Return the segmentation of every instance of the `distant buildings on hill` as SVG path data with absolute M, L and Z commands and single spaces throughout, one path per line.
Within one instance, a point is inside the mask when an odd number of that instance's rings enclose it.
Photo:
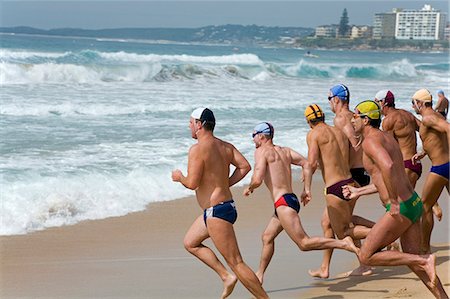
M 425 5 L 421 10 L 404 9 L 394 8 L 391 12 L 383 13 L 375 13 L 373 23 L 373 27 L 365 25 L 361 26 L 352 25 L 346 36 L 339 36 L 345 38 L 367 38 L 380 39 L 389 38 L 403 40 L 441 40 L 443 39 L 450 40 L 450 28 L 447 23 L 447 14 L 433 8 L 429 5 Z M 315 38 L 339 38 L 338 31 L 339 25 L 332 24 L 315 27 Z

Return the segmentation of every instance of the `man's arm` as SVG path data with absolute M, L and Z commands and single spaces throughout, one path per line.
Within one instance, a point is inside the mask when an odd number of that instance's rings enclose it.
M 236 167 L 233 173 L 229 179 L 229 184 L 230 188 L 232 186 L 244 178 L 251 169 L 251 167 L 249 163 L 245 157 L 232 145 L 231 144 L 233 152 L 231 163 L 233 165 Z
M 399 210 L 398 194 L 397 187 L 393 179 L 391 179 L 395 177 L 394 168 L 394 163 L 389 154 L 386 150 L 381 142 L 375 139 L 376 138 L 371 138 L 370 142 L 366 142 L 364 146 L 364 151 L 367 156 L 373 161 L 376 166 L 380 171 L 383 181 L 386 187 L 391 205 L 391 215 L 398 214 Z
M 435 106 L 434 110 L 437 111 L 438 111 L 438 108 L 439 110 L 442 105 L 443 99 L 444 98 L 439 98 L 437 104 Z
M 382 123 L 382 127 L 383 131 L 388 133 L 392 135 L 393 136 L 395 136 L 394 131 L 394 122 L 393 122 L 389 119 L 391 118 L 385 117 Z
M 263 150 L 257 149 L 255 152 L 255 164 L 254 171 L 252 176 L 251 181 L 247 188 L 243 191 L 245 196 L 249 196 L 252 192 L 262 184 L 266 172 L 267 166 L 267 162 L 263 152 Z
M 444 133 L 447 135 L 447 140 L 450 141 L 450 124 L 445 120 L 441 118 L 436 115 L 430 115 L 423 118 L 422 122 L 425 126 L 430 127 L 434 129 L 439 132 Z
M 374 183 L 361 187 L 356 187 L 349 185 L 342 186 L 343 194 L 345 198 L 350 199 L 359 198 L 360 196 L 372 194 L 377 193 L 378 191 Z
M 172 180 L 176 182 L 180 182 L 182 184 L 187 188 L 193 190 L 197 189 L 200 183 L 203 173 L 204 166 L 204 162 L 202 158 L 201 159 L 200 149 L 197 145 L 193 145 L 189 151 L 188 158 L 188 171 L 187 176 L 184 176 L 181 171 L 177 169 L 172 172 Z
M 295 151 L 291 149 L 290 150 L 291 160 L 291 164 L 297 165 L 302 167 L 302 171 L 303 173 L 302 175 L 304 179 L 304 190 L 306 193 L 310 193 L 311 191 L 312 173 L 312 169 L 310 164 L 307 159 L 300 154 Z

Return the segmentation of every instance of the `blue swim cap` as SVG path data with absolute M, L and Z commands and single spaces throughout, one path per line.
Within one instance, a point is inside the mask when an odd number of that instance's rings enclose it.
M 333 97 L 335 96 L 344 101 L 349 101 L 350 99 L 350 93 L 348 88 L 344 85 L 342 84 L 341 84 L 333 86 L 330 90 L 330 92 Z
M 254 135 L 258 134 L 262 134 L 270 136 L 272 138 L 274 134 L 274 130 L 273 126 L 270 123 L 266 122 L 262 122 L 255 126 L 252 136 L 253 135 L 254 138 Z
M 439 94 L 444 95 L 444 91 L 442 90 L 438 90 L 437 92 L 438 96 Z

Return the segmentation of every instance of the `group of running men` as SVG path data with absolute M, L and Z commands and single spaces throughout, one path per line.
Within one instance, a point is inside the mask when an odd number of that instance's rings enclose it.
M 449 192 L 449 153 L 450 125 L 445 119 L 448 107 L 440 101 L 438 105 L 444 106 L 444 113 L 433 110 L 431 93 L 425 89 L 418 90 L 412 97 L 412 105 L 416 113 L 421 115 L 421 121 L 408 111 L 395 107 L 394 94 L 388 90 L 379 91 L 373 100 L 360 102 L 352 112 L 349 107 L 350 93 L 346 85 L 340 84 L 329 89 L 328 101 L 335 116 L 332 127 L 325 123 L 325 114 L 317 104 L 307 105 L 304 115 L 311 129 L 307 135 L 308 153 L 307 159 L 289 147 L 278 146 L 273 143 L 274 127 L 268 122 L 259 123 L 254 129 L 252 136 L 256 147 L 254 169 L 250 184 L 244 189 L 244 195 L 248 196 L 264 182 L 269 190 L 274 202 L 274 213 L 262 236 L 263 245 L 259 268 L 255 274 L 244 262 L 240 253 L 233 227 L 237 214 L 230 188 L 245 177 L 251 169 L 249 162 L 233 145 L 214 136 L 213 132 L 216 121 L 213 112 L 207 108 L 198 108 L 192 112 L 189 123 L 191 137 L 198 140 L 189 150 L 187 176 L 177 169 L 172 172 L 172 179 L 195 191 L 198 202 L 204 213 L 197 218 L 187 232 L 184 241 L 185 248 L 216 272 L 223 281 L 224 287 L 221 298 L 225 298 L 231 294 L 238 279 L 257 298 L 269 298 L 262 286 L 265 271 L 274 253 L 274 241 L 277 235 L 284 230 L 301 251 L 324 250 L 323 262 L 319 269 L 308 271 L 312 277 L 328 278 L 332 250 L 336 248 L 354 252 L 361 266 L 345 275 L 370 275 L 374 266 L 407 266 L 417 275 L 436 298 L 448 298 L 436 271 L 435 256 L 431 253 L 430 238 L 434 223 L 433 211 L 440 221 L 443 214 L 436 202 L 445 186 Z M 311 199 L 312 176 L 319 166 L 325 185 L 326 207 L 322 217 L 323 237 L 311 237 L 304 231 L 299 217 L 300 203 L 306 205 Z M 359 196 L 378 192 L 386 213 L 376 223 L 352 213 Z M 432 166 L 426 180 L 420 197 L 413 189 L 422 172 L 421 160 L 426 154 L 430 158 Z M 302 167 L 303 189 L 299 200 L 293 192 L 291 163 Z M 228 271 L 211 249 L 202 243 L 206 238 L 210 238 L 233 272 Z M 417 153 L 416 130 L 422 139 L 423 152 Z M 229 177 L 229 165 L 236 167 Z M 396 239 L 400 239 L 401 251 L 398 247 Z

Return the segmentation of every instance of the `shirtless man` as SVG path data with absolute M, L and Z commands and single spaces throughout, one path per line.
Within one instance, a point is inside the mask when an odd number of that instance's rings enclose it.
M 358 225 L 352 222 L 352 216 L 355 200 L 350 201 L 345 198 L 342 193 L 342 185 L 352 184 L 359 186 L 354 180 L 351 175 L 348 162 L 349 160 L 349 142 L 342 131 L 334 127 L 329 126 L 324 122 L 325 116 L 323 112 L 319 106 L 315 104 L 307 107 L 305 111 L 305 117 L 311 129 L 307 136 L 308 150 L 308 161 L 312 167 L 312 172 L 305 173 L 305 182 L 316 171 L 318 163 L 322 171 L 322 176 L 326 186 L 326 217 L 330 220 L 331 234 L 328 236 L 333 238 L 335 233 L 340 240 L 349 235 L 353 240 L 357 241 L 364 238 L 370 230 L 370 227 Z M 324 259 L 320 269 L 315 271 L 309 271 L 310 276 L 325 278 L 329 277 L 329 266 L 332 252 L 330 250 L 328 255 L 324 254 Z M 358 275 L 370 274 L 371 268 L 362 265 L 351 272 L 346 273 L 348 276 L 358 271 Z
M 359 186 L 365 186 L 369 184 L 370 179 L 362 165 L 362 151 L 360 147 L 360 139 L 355 134 L 351 122 L 353 114 L 349 109 L 350 93 L 349 88 L 341 83 L 332 87 L 329 92 L 328 98 L 331 109 L 336 115 L 333 121 L 336 128 L 341 130 L 345 134 L 343 138 L 347 138 L 350 143 L 350 149 L 348 162 L 350 167 L 351 177 L 357 182 Z M 309 272 L 312 276 L 320 278 L 328 278 L 329 274 L 329 267 L 332 255 L 332 250 L 325 250 L 324 253 L 322 263 L 319 269 Z M 325 237 L 333 237 L 334 233 L 332 229 L 328 214 L 328 209 L 326 208 L 323 214 L 321 224 Z M 353 224 L 370 227 L 375 223 L 353 214 L 352 219 Z M 368 275 L 372 272 L 366 267 L 360 267 L 350 272 L 345 275 Z M 356 201 L 356 199 L 350 201 L 352 215 Z
M 250 184 L 244 191 L 244 196 L 248 196 L 264 181 L 272 196 L 274 202 L 275 212 L 263 234 L 263 247 L 260 265 L 257 275 L 262 284 L 264 273 L 274 253 L 274 240 L 279 233 L 284 229 L 288 235 L 302 251 L 317 250 L 329 248 L 335 248 L 344 249 L 355 253 L 358 250 L 350 237 L 342 238 L 344 240 L 336 240 L 331 238 L 315 237 L 309 237 L 303 229 L 298 213 L 300 209 L 300 204 L 296 196 L 293 192 L 292 181 L 291 164 L 302 166 L 303 168 L 305 180 L 304 187 L 301 198 L 302 203 L 306 205 L 311 198 L 311 194 L 310 190 L 312 178 L 310 165 L 304 157 L 290 148 L 274 145 L 273 140 L 274 130 L 271 124 L 264 122 L 256 126 L 253 133 L 253 140 L 256 146 L 255 157 L 255 166 L 253 175 Z
M 257 298 L 268 298 L 258 279 L 253 271 L 246 265 L 241 256 L 232 224 L 236 221 L 237 214 L 230 187 L 240 181 L 252 169 L 244 156 L 231 144 L 214 137 L 215 118 L 213 112 L 206 108 L 198 108 L 192 112 L 189 124 L 192 138 L 197 139 L 197 143 L 190 148 L 188 158 L 188 173 L 185 177 L 179 169 L 172 171 L 172 180 L 180 183 L 191 190 L 195 190 L 198 204 L 205 211 L 193 223 L 186 234 L 184 241 L 185 248 L 217 273 L 224 283 L 224 289 L 221 298 L 225 298 L 231 294 L 238 279 Z M 201 243 L 210 236 L 214 244 L 236 276 L 228 272 L 211 249 Z M 230 164 L 236 167 L 233 173 L 229 178 L 229 170 Z
M 412 100 L 413 107 L 416 112 L 422 116 L 422 122 L 419 129 L 420 137 L 422 141 L 424 152 L 413 155 L 413 162 L 420 160 L 426 155 L 431 159 L 432 166 L 423 187 L 422 196 L 424 211 L 422 218 L 422 244 L 421 253 L 430 253 L 430 242 L 431 234 L 434 224 L 433 214 L 431 210 L 433 206 L 437 201 L 444 187 L 449 191 L 449 153 L 450 125 L 443 116 L 432 109 L 432 97 L 428 90 L 424 89 L 420 89 L 413 95 Z
M 416 131 L 418 131 L 421 122 L 411 113 L 403 109 L 399 109 L 395 108 L 395 98 L 393 93 L 389 90 L 380 90 L 375 96 L 374 100 L 381 108 L 381 113 L 385 116 L 382 123 L 382 130 L 392 134 L 399 144 L 403 157 L 405 169 L 411 184 L 414 189 L 417 181 L 419 179 L 422 173 L 422 165 L 419 160 L 418 162 L 413 164 L 412 158 L 417 152 L 417 142 Z M 433 211 L 440 222 L 442 215 L 442 211 L 437 202 L 433 207 Z
M 378 130 L 381 122 L 381 114 L 378 105 L 373 101 L 365 101 L 357 104 L 352 122 L 357 134 L 361 134 L 362 138 L 363 159 L 364 167 L 368 170 L 379 193 L 381 201 L 386 208 L 386 212 L 378 222 L 373 226 L 362 245 L 359 257 L 362 263 L 373 266 L 395 266 L 406 265 L 419 277 L 436 298 L 448 298 L 436 273 L 434 255 L 418 255 L 420 248 L 420 242 L 416 239 L 420 232 L 420 218 L 422 214 L 422 201 L 412 187 L 404 169 L 403 157 L 399 145 L 391 134 Z M 400 237 L 403 252 L 392 250 L 380 251 L 385 247 Z
M 438 96 L 438 101 L 435 107 L 435 111 L 439 113 L 444 116 L 445 120 L 447 117 L 449 105 L 449 100 L 445 97 L 444 92 L 443 90 L 440 90 L 437 92 Z

